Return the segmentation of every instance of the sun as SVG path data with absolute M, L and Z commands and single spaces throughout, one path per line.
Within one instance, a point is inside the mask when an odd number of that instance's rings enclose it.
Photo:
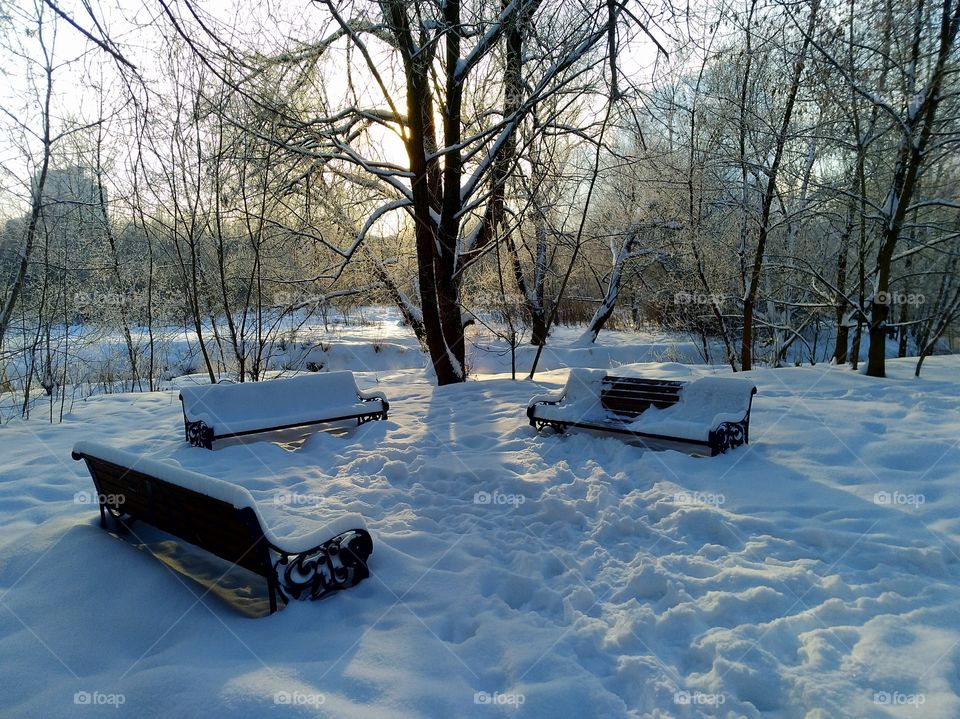
M 406 147 L 396 127 L 391 127 L 375 124 L 367 130 L 368 158 L 377 162 L 381 162 L 401 168 L 405 171 L 409 169 L 409 159 Z

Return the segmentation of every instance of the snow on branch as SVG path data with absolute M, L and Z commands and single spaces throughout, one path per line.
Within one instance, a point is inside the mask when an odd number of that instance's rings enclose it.
M 605 37 L 605 27 L 592 32 L 573 49 L 550 66 L 532 90 L 529 96 L 511 117 L 504 120 L 500 133 L 488 149 L 486 155 L 478 164 L 461 189 L 461 202 L 466 204 L 491 170 L 498 155 L 506 141 L 515 130 L 518 123 L 538 105 L 544 97 L 557 91 L 551 84 L 557 77 L 585 56 L 588 51 Z
M 960 210 L 960 201 L 943 199 L 932 199 L 911 204 L 905 212 L 909 213 L 924 207 L 939 207 Z
M 501 11 L 498 17 L 487 31 L 478 41 L 470 53 L 465 57 L 458 60 L 452 77 L 457 84 L 462 83 L 473 67 L 492 49 L 504 32 L 507 25 L 518 12 L 522 0 L 513 0 Z M 532 6 L 539 3 L 526 3 Z

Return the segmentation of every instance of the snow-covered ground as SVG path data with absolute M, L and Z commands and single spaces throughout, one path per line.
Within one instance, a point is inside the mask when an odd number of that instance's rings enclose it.
M 383 349 L 354 353 L 360 387 L 384 390 L 391 401 L 390 420 L 332 431 L 287 433 L 271 441 L 234 442 L 209 453 L 184 444 L 177 391 L 100 396 L 76 402 L 63 425 L 16 421 L 0 427 L 0 712 L 4 716 L 218 717 L 309 716 L 342 717 L 945 717 L 960 717 L 960 357 L 930 357 L 919 380 L 912 377 L 914 360 L 892 360 L 885 381 L 826 365 L 749 372 L 757 387 L 749 445 L 714 459 L 648 451 L 611 437 L 535 434 L 523 414 L 530 396 L 562 387 L 569 366 L 617 367 L 649 376 L 685 378 L 729 371 L 665 360 L 696 361 L 693 348 L 638 335 L 602 335 L 598 349 L 551 349 L 536 382 L 509 380 L 503 360 L 473 353 L 477 381 L 435 389 L 420 368 L 387 361 Z M 233 481 L 249 489 L 278 533 L 303 532 L 334 511 L 361 513 L 375 539 L 370 580 L 322 602 L 296 602 L 267 619 L 246 617 L 259 608 L 239 589 L 223 588 L 229 601 L 99 528 L 89 474 L 69 456 L 73 443 L 93 439 Z M 150 533 L 141 537 L 167 561 L 196 576 L 216 576 L 205 559 Z

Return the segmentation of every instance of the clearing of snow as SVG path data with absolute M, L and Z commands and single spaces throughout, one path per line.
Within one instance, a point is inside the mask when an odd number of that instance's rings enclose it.
M 383 391 L 391 402 L 388 421 L 223 443 L 212 453 L 185 444 L 177 391 L 99 396 L 75 402 L 62 425 L 15 421 L 0 427 L 0 713 L 6 716 L 219 717 L 307 716 L 344 717 L 953 717 L 960 715 L 960 357 L 930 357 L 919 380 L 912 376 L 914 360 L 892 360 L 885 380 L 826 365 L 758 370 L 742 375 L 757 384 L 749 445 L 713 459 L 656 451 L 588 433 L 537 434 L 524 417 L 529 397 L 562 388 L 569 366 L 605 368 L 630 354 L 624 346 L 571 350 L 530 383 L 492 372 L 458 386 L 433 387 L 422 369 L 384 368 L 356 374 L 360 388 Z M 205 559 L 164 537 L 139 537 L 162 561 L 101 529 L 87 469 L 69 458 L 72 445 L 92 440 L 236 483 L 250 491 L 275 532 L 297 535 L 337 512 L 360 514 L 374 538 L 370 579 L 323 602 L 296 602 L 268 618 L 250 618 L 259 599 L 242 586 L 216 588 L 187 578 L 210 572 Z M 729 369 L 647 361 L 624 370 L 645 376 L 682 379 L 729 373 Z M 653 359 L 636 347 L 633 358 Z

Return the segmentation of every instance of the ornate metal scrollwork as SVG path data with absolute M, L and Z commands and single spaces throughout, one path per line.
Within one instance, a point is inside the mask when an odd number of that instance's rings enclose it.
M 379 402 L 383 409 L 371 412 L 358 416 L 358 426 L 370 421 L 386 419 L 387 417 L 387 403 L 378 397 L 360 397 L 361 403 L 366 403 Z
M 722 453 L 726 451 L 740 446 L 744 444 L 746 440 L 746 421 L 739 422 L 723 422 L 719 424 L 717 428 L 710 433 L 710 446 L 718 453 Z
M 354 529 L 343 533 L 310 550 L 300 553 L 290 553 L 271 544 L 271 549 L 280 556 L 274 564 L 279 592 L 284 599 L 320 599 L 336 591 L 352 587 L 369 576 L 367 560 L 372 551 L 372 539 L 367 531 L 360 529 Z
M 188 443 L 195 447 L 200 447 L 208 449 L 212 449 L 213 437 L 213 428 L 202 421 L 186 422 L 186 435 Z
M 534 426 L 537 431 L 541 431 L 546 427 L 550 427 L 557 433 L 563 433 L 566 427 L 561 423 L 550 420 L 545 420 L 534 417 L 533 422 Z
M 556 406 L 559 402 L 539 401 L 527 408 L 527 415 L 531 425 L 538 432 L 542 431 L 545 427 L 551 427 L 556 433 L 563 433 L 566 428 L 566 424 L 555 420 L 545 419 L 536 416 L 536 408 L 546 406 Z

